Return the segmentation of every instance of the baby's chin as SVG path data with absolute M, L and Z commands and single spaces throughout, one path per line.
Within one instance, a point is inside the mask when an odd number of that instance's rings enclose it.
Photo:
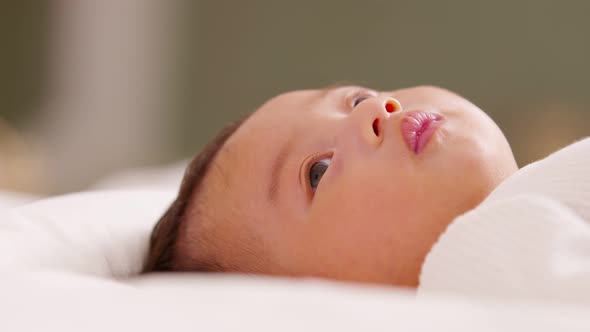
M 493 189 L 518 169 L 512 150 L 502 131 L 490 117 L 478 108 L 471 113 L 465 113 L 454 117 L 450 117 L 440 129 L 439 137 L 440 141 L 435 167 L 455 173 L 457 184 L 467 181 L 471 181 L 473 185 L 478 185 L 488 190 Z
M 438 209 L 439 213 L 445 216 L 445 220 L 451 219 L 472 209 L 478 205 L 507 178 L 518 170 L 511 151 L 507 144 L 488 144 L 483 140 L 476 139 L 460 142 L 464 144 L 449 144 L 439 151 L 437 157 L 429 160 L 425 170 L 421 174 L 422 179 L 418 196 L 430 201 L 434 210 Z
M 504 151 L 503 153 L 492 153 L 482 156 L 478 165 L 473 167 L 470 173 L 466 173 L 464 177 L 466 185 L 471 181 L 473 200 L 470 209 L 474 208 L 484 200 L 503 182 L 518 170 L 518 168 L 511 152 Z

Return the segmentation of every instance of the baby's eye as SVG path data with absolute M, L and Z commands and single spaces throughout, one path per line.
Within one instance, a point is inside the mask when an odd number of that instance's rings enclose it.
M 355 97 L 353 101 L 353 107 L 355 107 L 357 106 L 364 101 L 368 99 L 373 96 L 367 95 L 362 95 Z
M 309 178 L 310 186 L 313 192 L 316 190 L 323 175 L 328 168 L 331 162 L 331 159 L 323 159 L 317 162 L 316 162 L 310 167 L 309 172 Z
M 357 106 L 367 99 L 378 96 L 378 92 L 369 89 L 363 88 L 356 90 L 352 96 L 352 100 L 351 105 L 352 103 L 353 108 Z

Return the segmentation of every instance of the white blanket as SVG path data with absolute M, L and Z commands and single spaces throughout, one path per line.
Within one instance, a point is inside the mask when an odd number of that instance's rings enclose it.
M 428 255 L 423 267 L 419 291 L 421 295 L 437 292 L 453 293 L 471 296 L 505 299 L 582 302 L 590 305 L 590 138 L 586 138 L 523 168 L 500 185 L 480 206 L 458 218 L 451 224 Z

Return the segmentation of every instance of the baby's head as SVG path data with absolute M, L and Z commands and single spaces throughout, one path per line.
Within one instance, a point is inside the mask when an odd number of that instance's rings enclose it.
M 285 93 L 270 100 L 243 121 L 227 128 L 196 157 L 188 168 L 177 198 L 153 231 L 146 271 L 196 271 L 237 272 L 289 276 L 309 276 L 352 281 L 417 286 L 421 264 L 437 238 L 454 218 L 479 204 L 501 182 L 518 169 L 508 142 L 499 128 L 483 111 L 468 101 L 446 90 L 433 87 L 419 87 L 387 92 L 379 92 L 355 86 L 341 86 L 317 90 L 308 90 Z

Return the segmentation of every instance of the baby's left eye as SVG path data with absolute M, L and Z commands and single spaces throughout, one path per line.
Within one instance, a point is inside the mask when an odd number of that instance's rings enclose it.
M 310 186 L 313 192 L 315 192 L 323 175 L 326 171 L 331 163 L 331 159 L 327 158 L 319 161 L 315 163 L 310 167 L 308 176 L 309 180 Z

